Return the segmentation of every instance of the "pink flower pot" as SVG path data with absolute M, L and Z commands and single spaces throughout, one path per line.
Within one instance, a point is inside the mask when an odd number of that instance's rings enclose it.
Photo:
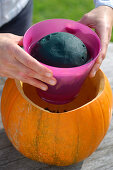
M 43 37 L 49 34 L 56 32 L 66 32 L 74 34 L 76 36 L 81 39 L 86 46 L 90 55 L 91 59 L 90 61 L 83 65 L 78 67 L 68 68 L 62 68 L 54 67 L 41 63 L 53 71 L 54 76 L 57 80 L 57 84 L 54 86 L 48 85 L 48 89 L 47 91 L 43 91 L 39 89 L 37 89 L 39 96 L 43 99 L 49 102 L 56 104 L 63 104 L 71 101 L 77 96 L 84 81 L 88 75 L 96 60 L 99 54 L 100 50 L 100 40 L 96 33 L 93 30 L 86 26 L 78 22 L 72 21 L 74 20 L 62 19 L 50 19 L 38 23 L 30 27 L 27 31 L 24 36 L 23 43 L 24 48 L 26 52 L 30 53 L 30 47 L 35 43 L 41 39 Z

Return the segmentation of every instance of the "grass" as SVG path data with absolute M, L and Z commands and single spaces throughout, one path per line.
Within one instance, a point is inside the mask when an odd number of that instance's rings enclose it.
M 71 19 L 76 21 L 81 19 L 84 14 L 88 12 L 94 8 L 94 5 L 93 0 L 33 0 L 34 2 L 33 19 L 33 24 L 43 20 L 55 18 L 60 18 Z M 112 31 L 112 36 L 111 41 L 113 41 L 113 33 Z

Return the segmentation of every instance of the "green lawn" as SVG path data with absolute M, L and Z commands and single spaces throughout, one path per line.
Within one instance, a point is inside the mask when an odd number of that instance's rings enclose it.
M 33 0 L 34 2 L 33 20 L 33 24 L 43 20 L 55 18 L 59 18 L 72 19 L 76 21 L 81 19 L 81 18 L 84 14 L 88 12 L 94 8 L 94 5 L 93 0 Z M 113 34 L 112 32 L 112 37 L 111 41 L 113 41 Z

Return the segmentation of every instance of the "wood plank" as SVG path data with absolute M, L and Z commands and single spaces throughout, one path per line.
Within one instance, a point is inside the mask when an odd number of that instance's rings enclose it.
M 19 159 L 23 158 L 23 155 L 22 155 L 11 145 L 12 146 L 8 146 L 0 150 L 0 166 L 7 164 L 10 162 L 12 162 Z
M 0 130 L 0 150 L 6 148 L 10 146 L 12 146 L 11 142 L 9 141 L 7 137 L 4 129 Z
M 5 77 L 0 77 L 0 111 L 1 109 L 1 98 L 2 92 L 6 79 Z M 1 112 L 0 114 L 0 129 L 3 129 L 3 126 L 1 118 Z
M 80 163 L 76 165 L 75 165 L 64 167 L 53 166 L 37 162 L 30 160 L 26 158 L 18 160 L 17 161 L 11 162 L 3 166 L 0 166 L 0 170 L 80 170 L 81 168 L 82 163 Z
M 19 170 L 41 170 L 52 169 L 56 170 L 58 169 L 65 170 L 63 169 L 68 170 L 66 169 L 75 170 L 81 169 L 82 164 L 84 163 L 82 162 L 81 162 L 75 165 L 73 165 L 66 167 L 62 167 L 52 166 L 38 162 L 34 161 L 24 157 L 23 155 L 14 148 L 6 135 L 4 130 L 2 130 L 4 129 L 0 130 L 0 170 L 16 170 L 14 169 Z
M 85 160 L 84 161 L 83 165 L 81 170 L 113 170 L 113 117 L 111 121 L 110 127 L 104 139 L 101 143 L 97 150 L 88 158 Z

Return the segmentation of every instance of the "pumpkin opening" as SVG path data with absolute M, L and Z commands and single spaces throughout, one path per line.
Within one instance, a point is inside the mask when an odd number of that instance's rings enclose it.
M 66 104 L 58 105 L 49 103 L 40 98 L 37 92 L 37 91 L 36 87 L 30 85 L 25 83 L 20 82 L 22 81 L 17 82 L 19 83 L 19 90 L 24 97 L 36 107 L 40 107 L 40 109 L 43 109 L 48 112 L 57 113 L 64 113 L 68 112 L 72 110 L 78 109 L 78 108 L 83 106 L 89 103 L 89 102 L 93 102 L 102 92 L 104 88 L 105 83 L 104 80 L 104 76 L 103 72 L 99 70 L 94 78 L 89 78 L 88 76 L 84 83 L 77 97 L 71 102 Z

